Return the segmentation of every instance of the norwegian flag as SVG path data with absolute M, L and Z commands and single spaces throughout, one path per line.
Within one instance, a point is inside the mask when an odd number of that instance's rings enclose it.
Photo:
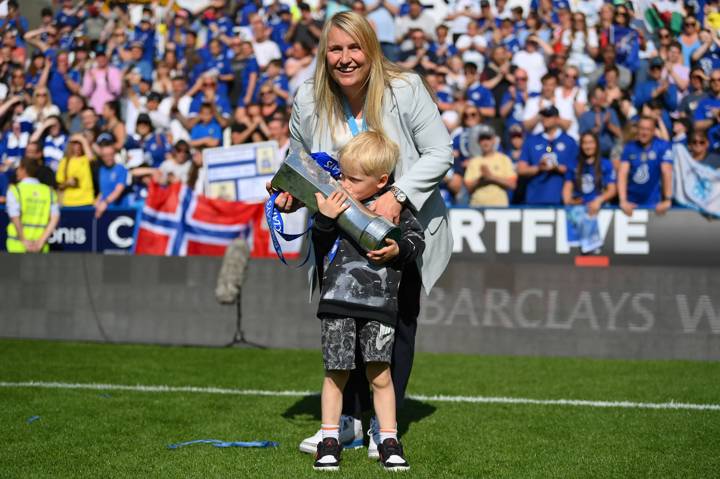
M 263 204 L 224 201 L 195 194 L 192 190 L 182 183 L 175 183 L 165 187 L 152 183 L 149 188 L 149 192 L 145 205 L 139 214 L 138 229 L 135 244 L 135 254 L 141 254 L 175 256 L 204 255 L 218 256 L 224 254 L 226 248 L 235 238 L 244 237 L 251 241 L 253 257 L 265 257 L 269 248 L 269 237 L 264 217 Z

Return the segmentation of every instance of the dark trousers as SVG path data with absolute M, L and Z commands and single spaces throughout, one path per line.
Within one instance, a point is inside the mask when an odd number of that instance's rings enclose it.
M 395 339 L 391 367 L 391 372 L 396 398 L 396 407 L 399 411 L 404 399 L 413 363 L 415 339 L 420 305 L 420 292 L 422 285 L 421 277 L 416 264 L 414 262 L 404 268 L 398 296 L 398 320 L 395 331 Z M 373 406 L 370 395 L 370 388 L 367 378 L 360 348 L 356 345 L 355 369 L 351 373 L 343 393 L 343 414 L 350 415 L 357 418 L 361 417 L 363 411 L 370 410 Z

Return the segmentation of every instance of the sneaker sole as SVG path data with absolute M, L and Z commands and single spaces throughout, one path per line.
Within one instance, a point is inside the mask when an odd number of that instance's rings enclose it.
M 368 457 L 372 459 L 379 459 L 379 453 L 376 448 L 375 450 L 368 450 Z
M 327 466 L 321 467 L 313 466 L 313 469 L 317 471 L 330 471 L 330 472 L 339 470 L 339 466 Z
M 384 467 L 385 470 L 389 472 L 399 472 L 406 471 L 410 469 L 410 466 L 397 466 L 393 467 Z
M 301 452 L 309 454 L 315 454 L 317 451 L 317 444 L 313 444 L 304 442 L 300 444 L 299 449 Z M 343 449 L 359 449 L 363 447 L 363 439 L 356 439 L 349 443 L 343 444 Z

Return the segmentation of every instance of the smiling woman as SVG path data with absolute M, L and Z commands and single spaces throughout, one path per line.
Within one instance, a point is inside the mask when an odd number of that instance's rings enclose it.
M 404 268 L 398 296 L 398 315 L 391 363 L 392 379 L 398 408 L 402 403 L 412 367 L 421 285 L 429 291 L 447 266 L 452 248 L 452 239 L 448 228 L 447 211 L 437 186 L 452 165 L 451 141 L 431 92 L 421 77 L 387 60 L 383 55 L 376 34 L 364 16 L 354 12 L 343 12 L 334 16 L 325 24 L 319 43 L 317 65 L 314 78 L 301 85 L 296 94 L 290 126 L 292 148 L 309 153 L 323 151 L 333 156 L 354 136 L 366 130 L 382 133 L 399 146 L 400 158 L 394 172 L 394 183 L 377 198 L 371 207 L 377 213 L 397 223 L 403 208 L 411 208 L 424 231 L 425 247 L 422 257 Z M 362 441 L 362 427 L 357 419 L 370 405 L 368 381 L 362 373 L 362 357 L 355 357 L 356 368 L 345 389 L 341 438 L 357 443 Z M 314 453 L 323 436 L 321 430 L 315 435 L 304 440 L 300 451 Z M 286 212 L 294 209 L 292 196 L 282 192 L 276 199 L 276 206 Z M 368 454 L 376 458 L 381 429 L 372 432 Z

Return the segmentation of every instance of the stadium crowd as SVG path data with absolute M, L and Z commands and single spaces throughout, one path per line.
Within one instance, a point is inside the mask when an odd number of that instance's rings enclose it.
M 136 5 L 119 2 L 61 0 L 42 10 L 40 26 L 31 29 L 17 0 L 0 2 L 4 17 L 0 19 L 0 203 L 22 157 L 38 161 L 40 181 L 58 189 L 63 207 L 95 206 L 98 217 L 110 205 L 141 204 L 150 178 L 160 182 L 182 181 L 201 189 L 202 149 L 275 139 L 281 148 L 278 163 L 290 146 L 288 123 L 294 91 L 313 74 L 318 40 L 325 18 L 342 8 L 365 14 L 375 28 L 386 57 L 422 74 L 436 95 L 438 108 L 453 138 L 455 164 L 442 183 L 447 204 L 477 206 L 586 204 L 591 212 L 606 203 L 616 203 L 629 214 L 635 206 L 665 210 L 671 206 L 673 143 L 685 143 L 694 159 L 720 169 L 720 6 L 717 1 L 532 0 L 525 6 L 508 6 L 507 0 L 450 0 L 444 19 L 417 0 L 322 0 L 316 5 L 248 0 L 211 0 L 203 10 L 191 12 L 174 4 L 174 0 Z

